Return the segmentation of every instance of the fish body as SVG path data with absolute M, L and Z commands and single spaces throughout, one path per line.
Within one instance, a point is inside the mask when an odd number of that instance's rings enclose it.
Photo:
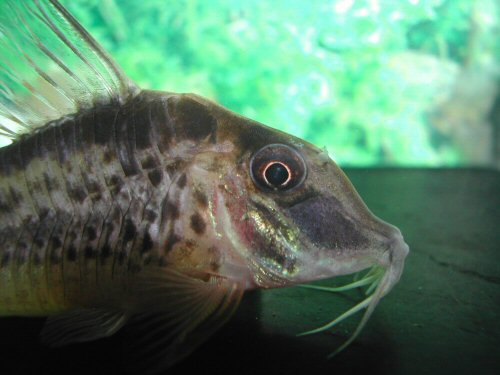
M 45 60 L 28 59 L 23 67 L 16 67 L 6 52 L 0 55 L 0 62 L 11 68 L 12 84 L 5 84 L 0 97 L 0 132 L 15 141 L 0 149 L 0 316 L 49 316 L 41 338 L 55 346 L 109 336 L 130 321 L 146 330 L 152 328 L 143 322 L 154 321 L 155 337 L 145 335 L 144 342 L 159 350 L 157 354 L 147 353 L 162 368 L 184 358 L 230 317 L 245 290 L 287 286 L 356 272 L 373 266 L 384 270 L 373 295 L 361 305 L 368 308 L 365 321 L 381 297 L 400 279 L 408 249 L 398 229 L 372 215 L 339 167 L 320 149 L 302 140 L 243 117 L 197 95 L 140 90 L 120 70 L 78 23 L 55 1 L 5 1 L 2 11 L 12 17 L 0 19 L 0 40 L 3 44 L 18 20 L 23 30 L 12 38 L 20 48 L 26 45 L 24 56 L 42 52 Z M 28 85 L 19 76 L 29 73 L 40 80 Z M 73 66 L 62 62 L 63 50 L 73 56 Z M 51 51 L 44 38 L 54 43 L 58 47 Z

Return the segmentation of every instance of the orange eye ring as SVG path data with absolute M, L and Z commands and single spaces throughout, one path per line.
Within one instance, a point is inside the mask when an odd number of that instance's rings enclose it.
M 254 153 L 250 160 L 250 174 L 253 181 L 256 186 L 263 190 L 278 192 L 279 191 L 289 191 L 302 184 L 306 177 L 307 173 L 307 166 L 300 152 L 294 148 L 284 144 L 270 144 L 261 148 Z
M 292 172 L 289 166 L 283 162 L 276 160 L 274 160 L 267 163 L 264 167 L 262 172 L 263 180 L 267 183 L 269 187 L 273 188 L 280 187 L 284 187 L 291 181 L 292 177 Z M 287 175 L 282 175 L 284 171 Z M 275 181 L 269 181 L 273 179 Z

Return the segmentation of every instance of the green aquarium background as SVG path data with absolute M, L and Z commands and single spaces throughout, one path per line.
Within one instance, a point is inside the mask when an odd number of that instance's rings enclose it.
M 119 63 L 129 76 L 143 88 L 180 92 L 193 92 L 210 98 L 234 111 L 327 148 L 333 159 L 343 166 L 500 166 L 499 146 L 500 134 L 499 116 L 500 6 L 496 0 L 228 0 L 63 0 L 62 2 Z

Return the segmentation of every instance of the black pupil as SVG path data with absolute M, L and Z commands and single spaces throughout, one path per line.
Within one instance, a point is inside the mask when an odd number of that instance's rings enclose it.
M 265 177 L 267 182 L 272 186 L 276 187 L 280 186 L 288 180 L 289 176 L 289 172 L 283 164 L 277 162 L 270 165 L 265 171 Z

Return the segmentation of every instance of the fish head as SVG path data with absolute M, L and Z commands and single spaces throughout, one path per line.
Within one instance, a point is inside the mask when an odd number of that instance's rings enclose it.
M 217 144 L 226 145 L 217 156 L 217 181 L 212 198 L 218 230 L 228 246 L 251 272 L 236 272 L 231 276 L 244 275 L 247 288 L 259 287 L 264 288 L 284 286 L 353 273 L 374 266 L 386 269 L 383 295 L 387 293 L 399 279 L 408 250 L 400 231 L 395 227 L 378 218 L 369 210 L 344 173 L 328 155 L 326 151 L 300 139 L 235 114 L 205 99 L 192 95 L 191 99 L 204 104 L 217 123 Z

